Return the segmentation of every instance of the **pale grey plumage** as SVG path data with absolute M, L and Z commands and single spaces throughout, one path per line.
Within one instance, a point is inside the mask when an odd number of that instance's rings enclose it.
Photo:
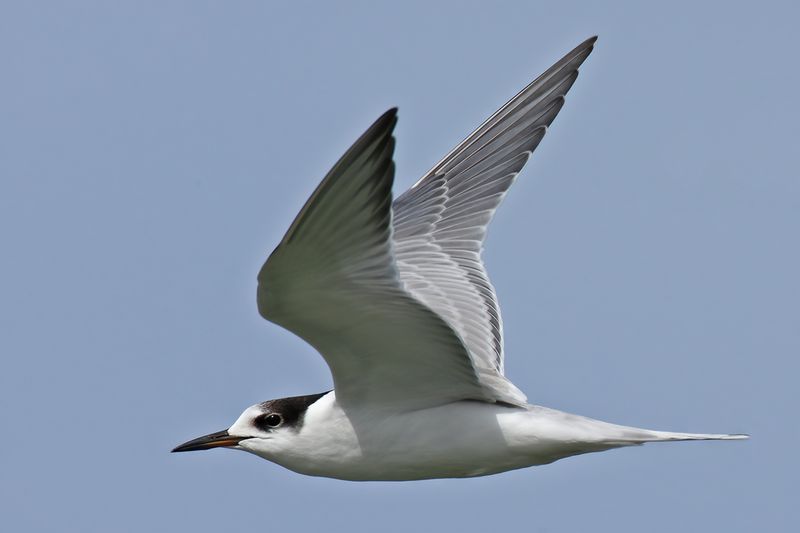
M 500 202 L 564 103 L 564 96 L 577 78 L 578 68 L 590 53 L 596 38 L 590 38 L 574 49 L 520 92 L 439 162 L 418 182 L 394 202 L 394 246 L 400 277 L 408 291 L 444 318 L 462 338 L 476 366 L 483 373 L 503 373 L 502 321 L 496 296 L 480 258 L 487 227 Z
M 487 225 L 507 190 L 563 105 L 564 96 L 576 79 L 578 67 L 593 49 L 594 37 L 581 44 L 514 97 L 395 202 L 391 204 L 395 110 L 388 111 L 349 149 L 317 188 L 259 274 L 258 304 L 262 316 L 298 334 L 318 349 L 331 368 L 339 401 L 373 402 L 387 406 L 424 407 L 464 399 L 525 405 L 525 395 L 503 376 L 502 323 L 495 293 L 480 258 Z

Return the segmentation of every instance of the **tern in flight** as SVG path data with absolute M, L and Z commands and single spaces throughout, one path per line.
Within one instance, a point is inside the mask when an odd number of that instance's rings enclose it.
M 192 440 L 173 449 L 177 452 L 222 447 L 245 450 L 299 473 L 350 480 L 404 480 L 481 476 L 551 462 L 574 455 L 657 441 L 744 439 L 746 435 L 677 433 L 622 426 L 527 403 L 526 396 L 504 376 L 502 326 L 497 299 L 481 259 L 483 242 L 493 214 L 561 108 L 597 38 L 593 37 L 580 44 L 517 94 L 403 194 L 392 200 L 394 132 L 398 111 L 392 108 L 375 121 L 330 170 L 300 211 L 258 275 L 257 302 L 260 315 L 300 336 L 320 352 L 332 372 L 334 391 L 272 400 L 248 407 L 228 429 Z

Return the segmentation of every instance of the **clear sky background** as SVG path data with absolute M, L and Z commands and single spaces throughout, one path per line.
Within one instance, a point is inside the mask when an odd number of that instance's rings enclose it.
M 797 28 L 800 13 L 793 2 L 629 2 L 103 2 L 3 2 L 0 8 L 0 428 L 0 513 L 5 531 L 103 531 L 346 531 L 798 531 L 798 357 L 800 353 L 800 205 Z M 508 374 L 533 402 L 622 424 L 681 431 L 752 433 L 751 441 L 660 444 L 583 456 L 486 478 L 402 483 L 354 483 L 301 476 L 242 452 L 220 451 L 173 455 L 168 450 L 184 440 L 227 427 L 249 405 L 266 399 L 325 390 L 332 384 L 323 360 L 305 343 L 257 316 L 255 274 L 319 179 L 371 121 L 390 106 L 399 105 L 396 189 L 404 190 L 487 116 L 568 50 L 593 33 L 601 36 L 554 125 L 512 190 L 491 228 L 485 257 L 504 310 Z

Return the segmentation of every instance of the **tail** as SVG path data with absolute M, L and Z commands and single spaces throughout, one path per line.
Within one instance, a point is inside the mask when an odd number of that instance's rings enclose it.
M 573 455 L 607 450 L 615 448 L 640 445 L 650 442 L 710 440 L 742 440 L 750 438 L 745 434 L 685 433 L 662 431 L 620 425 L 532 405 L 527 411 L 540 430 L 546 430 L 545 434 L 540 436 L 539 441 L 548 441 L 553 447 L 552 454 L 546 458 L 542 458 L 542 464 Z
M 684 433 L 652 430 L 628 426 L 624 426 L 596 421 L 594 435 L 602 435 L 597 440 L 612 447 L 638 445 L 651 442 L 714 440 L 745 440 L 750 438 L 748 434 L 721 434 L 699 433 Z
M 715 434 L 693 433 L 683 433 L 659 431 L 648 431 L 643 431 L 644 435 L 637 440 L 641 443 L 650 442 L 677 441 L 708 440 L 744 440 L 749 439 L 749 435 L 745 434 Z

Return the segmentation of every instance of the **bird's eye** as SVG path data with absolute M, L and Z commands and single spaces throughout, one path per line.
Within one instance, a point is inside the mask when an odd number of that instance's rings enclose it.
M 256 424 L 261 428 L 266 430 L 277 427 L 281 425 L 283 421 L 282 415 L 275 413 L 261 415 L 256 418 Z

